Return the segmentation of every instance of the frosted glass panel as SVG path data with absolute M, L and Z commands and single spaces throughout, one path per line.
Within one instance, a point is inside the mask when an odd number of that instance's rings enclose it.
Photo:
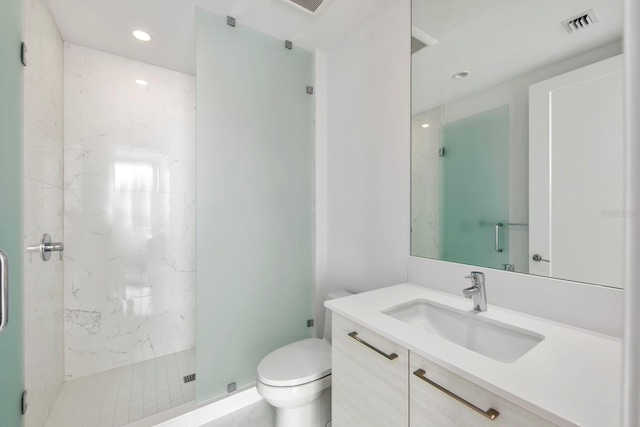
M 440 259 L 450 261 L 486 267 L 501 268 L 509 262 L 508 234 L 509 226 L 508 198 L 509 186 L 508 176 L 509 170 L 509 109 L 507 105 L 493 110 L 447 124 L 443 128 L 443 139 L 444 155 L 441 159 L 441 234 Z M 496 224 L 502 224 L 498 229 L 498 239 L 497 246 L 501 253 L 496 250 Z
M 9 299 L 7 328 L 0 334 L 0 384 L 2 388 L 0 395 L 0 425 L 14 427 L 24 425 L 19 402 L 24 388 L 23 353 L 22 255 L 22 182 L 23 178 L 22 157 L 23 66 L 20 62 L 19 51 L 23 33 L 23 2 L 18 0 L 8 0 L 0 3 L 0 77 L 0 186 L 0 248 L 7 254 L 9 266 Z
M 226 25 L 226 18 L 197 10 L 197 201 L 197 375 L 196 398 L 200 402 L 226 394 L 228 384 L 235 383 L 238 389 L 255 384 L 257 364 L 264 356 L 278 347 L 311 336 L 305 322 L 312 317 L 312 264 L 313 96 L 306 93 L 306 86 L 313 84 L 313 59 L 311 53 L 297 48 L 286 49 L 283 41 L 244 27 L 239 19 L 236 28 Z

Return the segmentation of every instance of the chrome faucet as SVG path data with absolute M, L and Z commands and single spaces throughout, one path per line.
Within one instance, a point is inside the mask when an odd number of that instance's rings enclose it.
M 485 287 L 485 280 L 484 273 L 475 271 L 472 271 L 469 276 L 466 276 L 467 279 L 471 279 L 472 283 L 471 287 L 463 289 L 463 294 L 466 298 L 473 299 L 474 310 L 478 312 L 482 312 L 487 311 L 487 303 Z

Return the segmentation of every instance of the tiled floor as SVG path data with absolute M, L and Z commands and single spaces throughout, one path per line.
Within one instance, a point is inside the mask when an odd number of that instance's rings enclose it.
M 261 401 L 228 415 L 206 424 L 200 427 L 275 427 L 275 411 L 265 401 Z
M 195 350 L 187 350 L 147 361 L 111 370 L 65 383 L 47 423 L 47 427 L 117 427 L 183 404 L 195 399 L 195 382 L 184 383 L 183 377 L 195 372 Z

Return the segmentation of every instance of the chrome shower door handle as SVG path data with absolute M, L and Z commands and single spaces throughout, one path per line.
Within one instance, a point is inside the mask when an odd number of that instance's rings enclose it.
M 500 230 L 503 225 L 503 223 L 497 223 L 495 226 L 495 252 L 500 253 L 504 252 L 503 251 L 500 247 Z
M 9 282 L 8 279 L 8 259 L 6 254 L 0 249 L 0 334 L 6 329 L 8 322 L 8 311 L 9 307 L 8 300 L 9 296 L 8 287 Z

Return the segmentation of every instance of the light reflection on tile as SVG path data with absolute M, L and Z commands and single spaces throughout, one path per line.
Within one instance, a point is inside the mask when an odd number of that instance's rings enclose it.
M 194 204 L 195 180 L 195 77 L 65 43 L 65 153 L 64 182 L 65 212 L 65 367 L 68 380 L 195 347 L 195 227 Z M 141 91 L 133 82 L 143 74 L 150 85 Z
M 440 234 L 440 162 L 439 149 L 441 145 L 440 136 L 441 127 L 446 121 L 446 112 L 443 106 L 412 116 L 412 142 L 411 213 L 411 255 L 430 258 L 439 258 Z M 421 126 L 427 122 L 430 126 L 425 129 Z

